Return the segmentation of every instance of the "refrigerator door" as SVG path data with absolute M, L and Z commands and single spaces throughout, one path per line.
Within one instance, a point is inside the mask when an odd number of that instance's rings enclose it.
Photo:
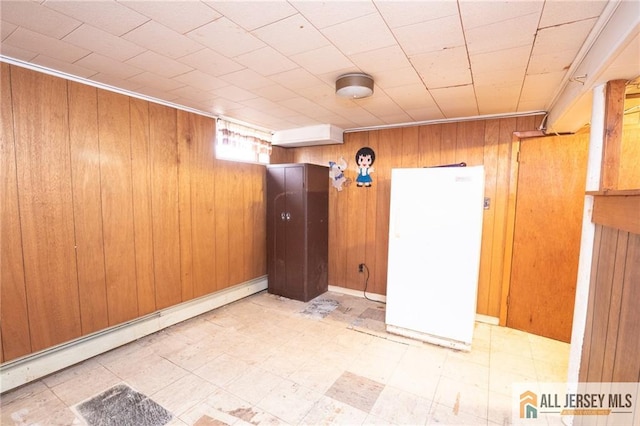
M 469 350 L 472 341 L 476 307 L 477 286 L 480 260 L 484 193 L 484 166 L 470 167 L 424 168 L 416 169 L 393 169 L 391 176 L 391 197 L 388 264 L 386 319 L 387 331 L 445 346 Z

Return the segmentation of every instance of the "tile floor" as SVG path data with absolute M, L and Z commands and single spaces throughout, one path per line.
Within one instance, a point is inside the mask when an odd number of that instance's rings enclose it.
M 569 348 L 567 344 L 507 328 L 476 323 L 472 352 L 460 352 L 390 335 L 384 332 L 384 305 L 360 298 L 329 292 L 316 299 L 330 299 L 339 303 L 311 305 L 262 292 L 169 328 L 2 395 L 1 400 L 1 425 L 75 425 L 85 424 L 77 408 L 79 404 L 115 386 L 124 384 L 150 398 L 173 415 L 168 425 L 327 424 L 401 424 L 502 425 L 511 423 L 511 386 L 513 382 L 542 382 L 565 381 Z

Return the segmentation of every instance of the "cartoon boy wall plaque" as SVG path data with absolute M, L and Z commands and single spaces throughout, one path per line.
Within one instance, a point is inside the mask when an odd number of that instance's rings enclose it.
M 358 187 L 371 187 L 372 181 L 370 174 L 374 171 L 373 164 L 375 160 L 375 152 L 369 147 L 362 147 L 356 152 L 355 159 L 357 164 L 358 174 L 356 181 Z

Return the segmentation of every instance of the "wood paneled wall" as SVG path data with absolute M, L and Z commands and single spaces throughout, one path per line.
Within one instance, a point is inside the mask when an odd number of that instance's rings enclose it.
M 325 165 L 343 156 L 350 164 L 346 175 L 354 180 L 357 174 L 355 167 L 355 153 L 362 146 L 371 146 L 376 154 L 373 177 L 373 187 L 360 189 L 353 184 L 341 192 L 331 189 L 330 195 L 329 242 L 329 284 L 355 290 L 364 290 L 367 273 L 358 273 L 358 264 L 365 263 L 370 271 L 367 292 L 386 294 L 386 289 L 390 180 L 391 169 L 399 167 L 420 167 L 465 162 L 470 166 L 485 165 L 485 195 L 491 199 L 491 209 L 485 210 L 477 312 L 495 317 L 500 315 L 509 191 L 512 168 L 513 132 L 535 130 L 540 122 L 542 116 L 481 120 L 359 132 L 345 134 L 345 144 L 302 148 L 278 149 L 271 162 L 306 162 Z M 418 274 L 421 265 L 416 265 Z
M 214 151 L 215 120 L 2 63 L 2 134 L 0 150 L 0 274 L 1 290 L 0 322 L 2 363 L 135 318 L 266 274 L 264 166 L 215 160 Z
M 596 227 L 591 279 L 585 332 L 579 376 L 579 382 L 640 382 L 640 310 L 640 242 L 640 234 L 598 224 Z

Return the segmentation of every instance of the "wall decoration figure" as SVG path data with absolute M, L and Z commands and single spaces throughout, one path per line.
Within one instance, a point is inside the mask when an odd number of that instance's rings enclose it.
M 346 177 L 344 174 L 344 170 L 346 170 L 349 164 L 342 157 L 337 162 L 329 161 L 329 176 L 333 185 L 338 191 L 342 191 L 343 185 L 347 186 L 351 183 L 351 179 Z
M 375 160 L 375 152 L 369 147 L 362 147 L 356 152 L 355 159 L 357 164 L 358 176 L 356 180 L 358 187 L 371 187 L 372 179 L 370 174 L 374 172 L 373 164 Z

